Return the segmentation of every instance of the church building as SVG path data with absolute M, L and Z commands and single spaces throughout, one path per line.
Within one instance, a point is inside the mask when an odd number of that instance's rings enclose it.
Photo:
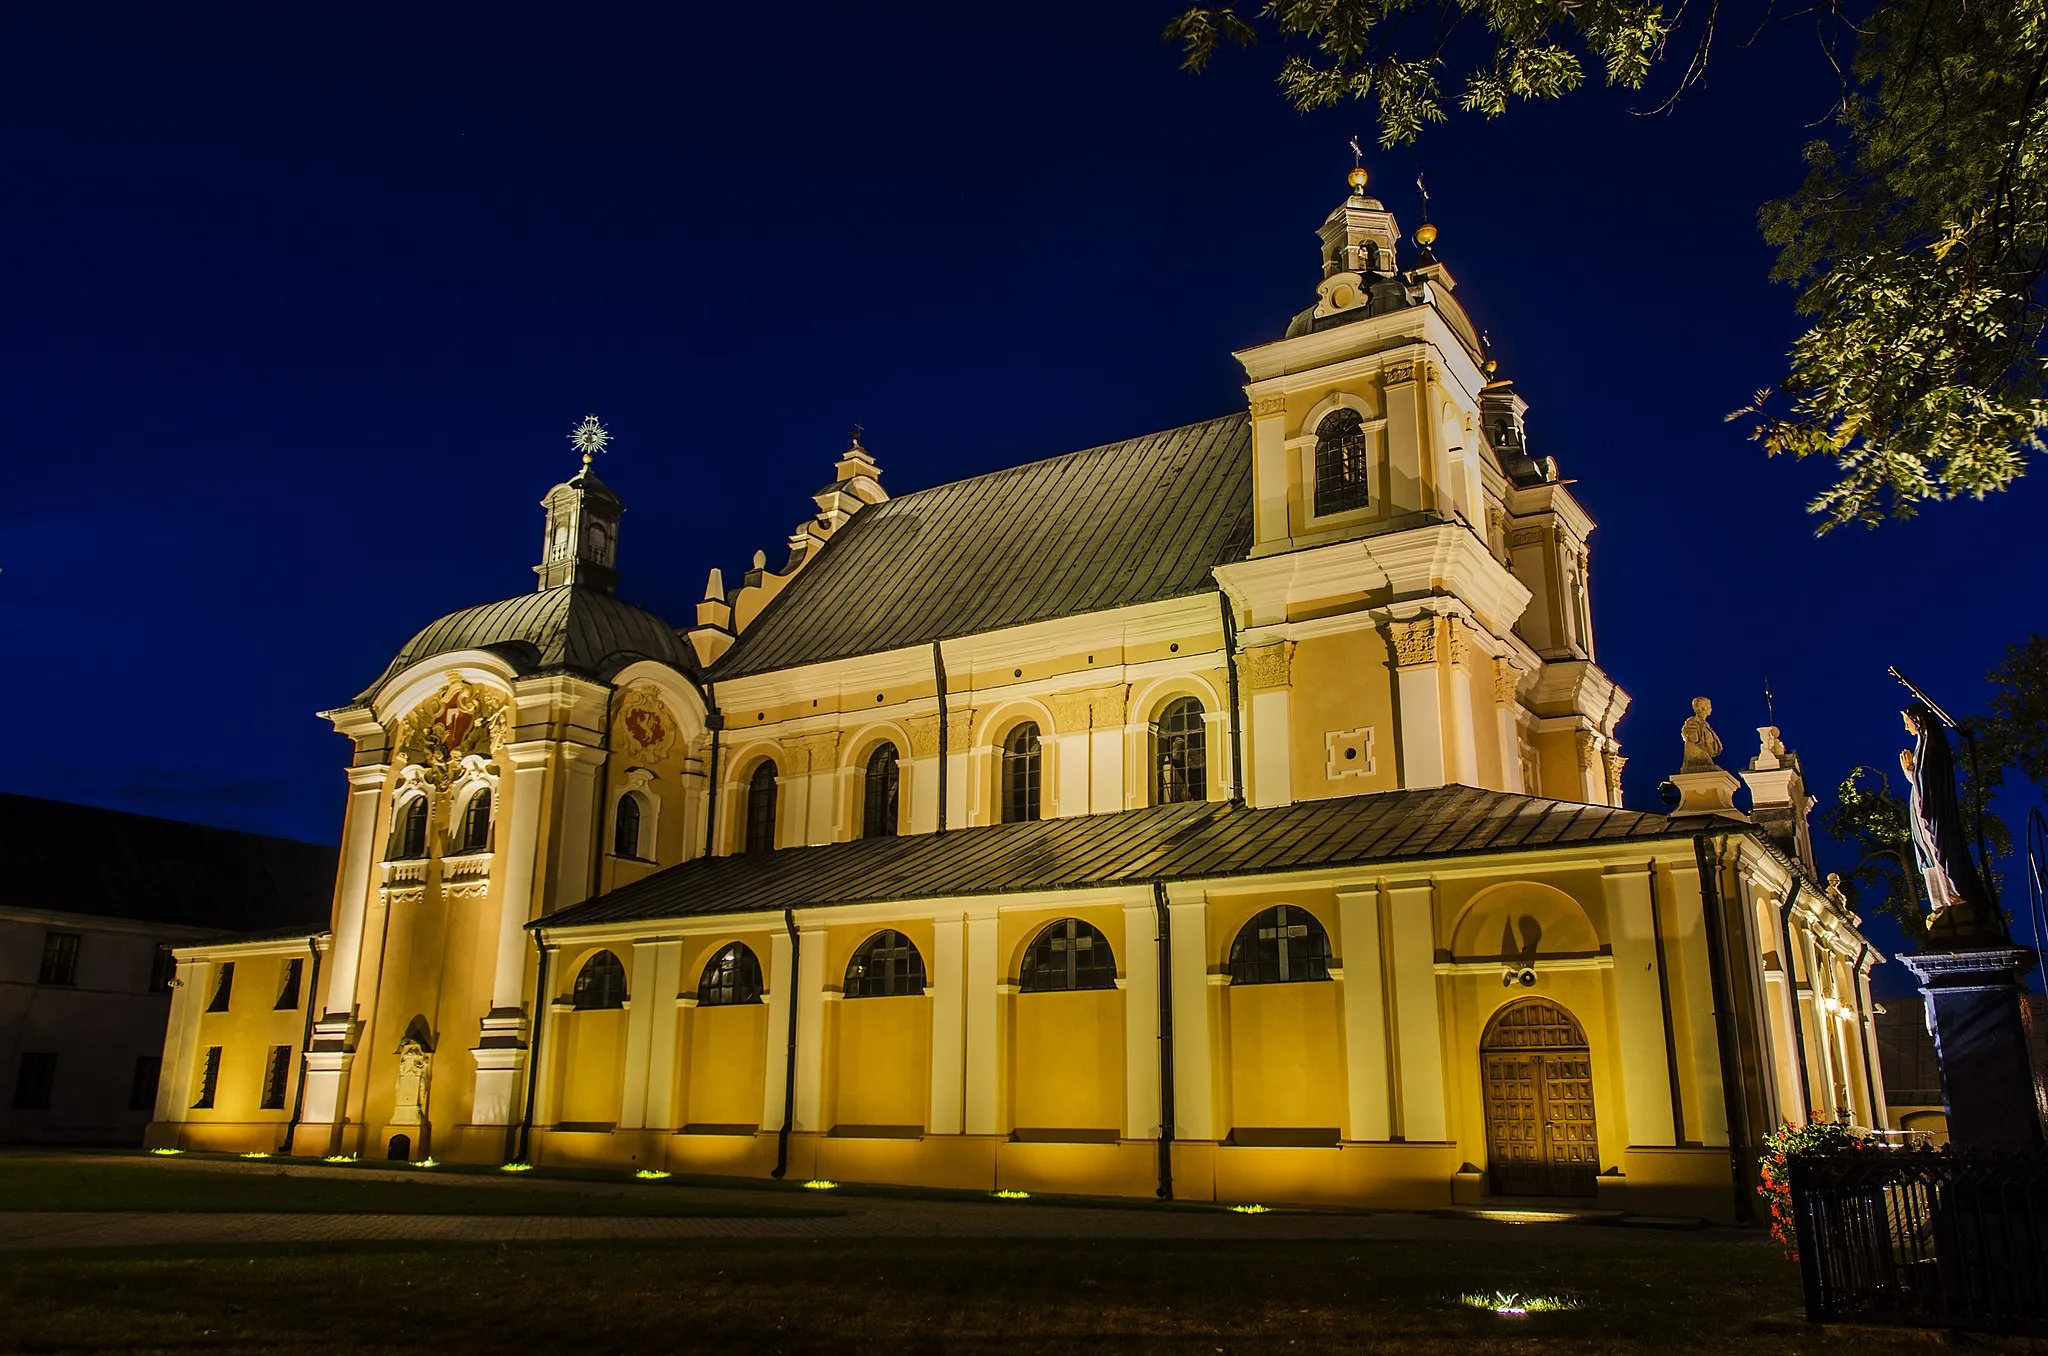
M 1670 813 L 1623 808 L 1617 727 L 1630 699 L 1598 661 L 1589 588 L 1592 520 L 1524 431 L 1525 402 L 1487 356 L 1425 223 L 1406 239 L 1359 171 L 1320 229 L 1320 281 L 1283 336 L 1244 351 L 1240 412 L 894 497 L 856 434 L 773 570 L 765 554 L 730 588 L 717 572 L 684 628 L 615 597 L 621 501 L 590 467 L 604 431 L 585 420 L 583 470 L 548 493 L 537 589 L 433 621 L 329 720 L 354 743 L 331 928 L 317 943 L 316 1001 L 282 1107 L 259 1101 L 257 1048 L 298 1038 L 268 1013 L 213 1000 L 230 965 L 251 993 L 306 940 L 182 947 L 153 1145 L 1214 1200 L 1425 1208 L 1538 1199 L 1729 1220 L 1752 1211 L 1757 1142 L 1779 1123 L 1840 1115 L 1883 1126 L 1868 977 L 1877 956 L 1840 893 L 1814 875 L 1800 766 L 1768 726 L 1741 777 L 1723 769 L 1704 701 L 1686 723 Z

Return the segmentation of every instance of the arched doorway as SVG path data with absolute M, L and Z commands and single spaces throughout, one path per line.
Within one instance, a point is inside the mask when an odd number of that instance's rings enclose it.
M 1594 1196 L 1598 1159 L 1590 1057 L 1583 1030 L 1568 1011 L 1547 999 L 1529 998 L 1505 1006 L 1489 1022 L 1481 1043 L 1491 1190 L 1498 1195 Z

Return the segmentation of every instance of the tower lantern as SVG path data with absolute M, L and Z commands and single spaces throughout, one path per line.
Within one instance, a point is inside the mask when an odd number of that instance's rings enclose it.
M 540 591 L 568 584 L 581 584 L 611 594 L 617 581 L 616 555 L 619 520 L 624 508 L 620 500 L 593 472 L 593 457 L 607 448 L 610 436 L 593 413 L 572 431 L 570 441 L 582 454 L 582 468 L 566 482 L 556 485 L 541 502 L 546 516 L 542 562 L 535 567 Z

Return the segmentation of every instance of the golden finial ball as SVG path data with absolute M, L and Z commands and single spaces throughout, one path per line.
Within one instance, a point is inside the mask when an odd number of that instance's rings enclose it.
M 1355 194 L 1363 194 L 1368 181 L 1368 172 L 1362 167 L 1356 167 L 1348 174 L 1348 181 Z
M 1483 369 L 1485 373 L 1489 378 L 1493 376 L 1497 370 L 1498 365 L 1496 359 L 1489 357 L 1484 360 Z
M 1437 228 L 1432 224 L 1424 222 L 1418 227 L 1414 235 L 1414 239 L 1418 246 L 1426 249 L 1434 245 L 1438 235 Z

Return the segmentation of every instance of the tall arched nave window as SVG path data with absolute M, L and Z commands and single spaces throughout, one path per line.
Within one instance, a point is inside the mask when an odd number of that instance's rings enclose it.
M 743 850 L 748 853 L 769 852 L 775 848 L 778 770 L 773 760 L 765 760 L 754 769 L 748 784 Z
M 1115 960 L 1107 938 L 1092 925 L 1072 917 L 1057 921 L 1043 930 L 1026 952 L 1019 976 L 1019 990 L 1027 993 L 1115 988 Z
M 1024 722 L 1010 731 L 1002 746 L 1001 765 L 1001 818 L 1004 823 L 1033 821 L 1041 818 L 1041 778 L 1042 746 L 1038 726 L 1033 722 Z
M 638 794 L 627 791 L 618 801 L 614 825 L 613 855 L 622 858 L 641 858 L 642 809 Z
M 1171 702 L 1162 712 L 1155 726 L 1155 742 L 1153 804 L 1167 804 L 1207 799 L 1205 726 L 1203 708 L 1193 697 L 1182 697 Z
M 885 743 L 875 749 L 866 762 L 864 775 L 862 836 L 867 838 L 892 837 L 898 833 L 900 792 L 900 755 L 894 744 Z
M 926 980 L 923 960 L 915 945 L 900 932 L 885 929 L 871 937 L 856 950 L 845 974 L 842 990 L 845 999 L 919 995 L 924 992 Z
M 1367 506 L 1370 441 L 1364 429 L 1362 416 L 1356 410 L 1341 408 L 1325 416 L 1317 425 L 1314 458 L 1314 512 L 1319 517 Z
M 716 952 L 706 966 L 698 985 L 697 1000 L 700 1007 L 757 1004 L 762 1001 L 764 986 L 759 961 L 752 949 L 741 943 L 731 943 Z
M 422 793 L 410 799 L 399 808 L 392 838 L 391 859 L 399 861 L 417 860 L 426 857 L 429 809 L 428 798 Z
M 464 853 L 486 851 L 491 843 L 491 793 L 488 787 L 479 787 L 465 803 L 457 850 Z
M 586 962 L 577 976 L 572 993 L 573 1007 L 578 1010 L 617 1009 L 623 1007 L 627 996 L 625 971 L 617 956 L 609 951 L 600 951 Z
M 1260 984 L 1325 981 L 1329 979 L 1330 944 L 1327 932 L 1314 916 L 1299 907 L 1282 905 L 1261 912 L 1243 926 L 1233 943 L 1230 958 L 1231 984 Z

